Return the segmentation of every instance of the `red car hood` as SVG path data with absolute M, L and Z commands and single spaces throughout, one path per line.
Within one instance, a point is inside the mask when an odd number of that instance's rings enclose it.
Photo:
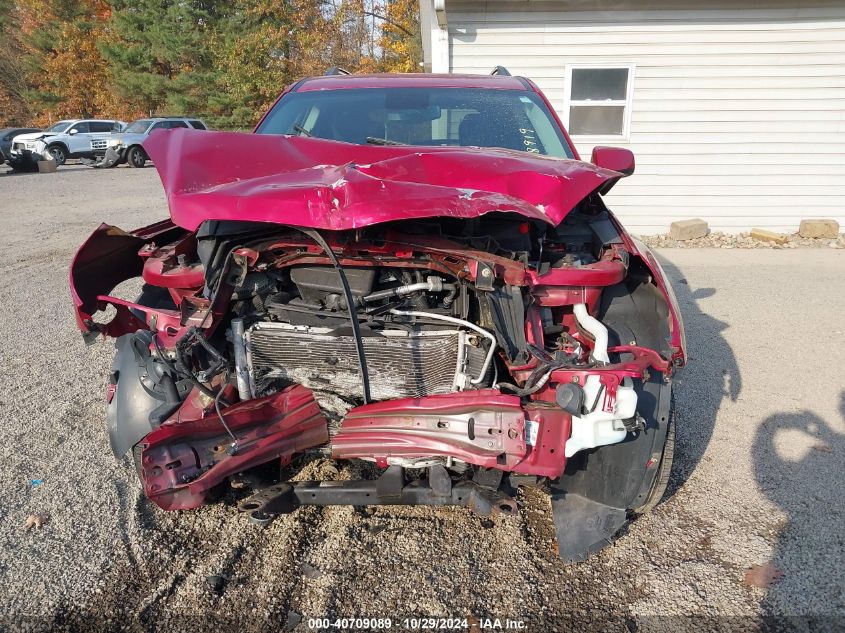
M 579 201 L 622 174 L 579 161 L 550 158 L 523 152 L 495 149 L 395 146 L 364 146 L 313 138 L 178 129 L 151 135 L 143 145 L 161 176 L 174 224 L 193 231 L 205 220 L 232 220 L 277 223 L 332 230 L 352 229 L 382 222 L 438 216 L 473 218 L 491 212 L 511 212 L 557 225 Z

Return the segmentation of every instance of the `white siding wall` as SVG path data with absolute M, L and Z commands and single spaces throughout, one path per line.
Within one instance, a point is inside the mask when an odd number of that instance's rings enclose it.
M 672 220 L 697 216 L 708 220 L 713 229 L 735 232 L 756 227 L 793 232 L 802 217 L 832 217 L 845 227 L 845 3 L 828 2 L 810 9 L 799 0 L 786 9 L 784 1 L 768 8 L 709 8 L 708 2 L 682 3 L 619 1 L 612 3 L 593 1 L 447 2 L 451 72 L 486 73 L 499 63 L 514 73 L 533 79 L 563 116 L 565 66 L 569 63 L 634 63 L 635 75 L 629 140 L 599 143 L 627 146 L 637 155 L 636 175 L 618 184 L 606 201 L 633 232 L 647 234 L 665 231 Z M 594 143 L 575 139 L 580 153 L 588 161 Z M 583 9 L 598 6 L 627 6 L 627 10 L 599 11 Z M 637 4 L 658 9 L 629 10 Z

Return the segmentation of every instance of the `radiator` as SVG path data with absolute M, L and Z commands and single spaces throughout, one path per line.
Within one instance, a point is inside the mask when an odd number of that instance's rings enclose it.
M 365 333 L 363 341 L 369 376 L 372 399 L 377 401 L 449 393 L 456 390 L 463 373 L 476 378 L 483 367 L 485 352 L 476 336 L 458 329 L 415 332 L 388 330 L 377 333 Z M 315 390 L 336 393 L 342 397 L 361 398 L 362 386 L 354 337 L 348 334 L 335 335 L 330 328 L 298 326 L 280 323 L 263 322 L 254 325 L 246 332 L 247 354 L 251 380 L 255 386 L 270 379 L 280 379 L 301 384 Z

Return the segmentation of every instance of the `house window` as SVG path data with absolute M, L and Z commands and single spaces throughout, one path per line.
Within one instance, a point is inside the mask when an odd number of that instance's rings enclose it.
M 628 137 L 633 86 L 633 65 L 604 65 L 602 66 L 568 66 L 566 70 L 566 91 L 565 114 L 568 121 L 567 128 L 571 136 L 592 136 L 622 138 Z

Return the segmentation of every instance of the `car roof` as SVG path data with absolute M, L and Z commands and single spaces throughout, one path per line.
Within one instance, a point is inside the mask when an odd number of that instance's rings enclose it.
M 518 76 L 461 74 L 385 73 L 383 74 L 362 74 L 334 75 L 306 78 L 299 82 L 294 89 L 297 92 L 340 89 L 397 87 L 444 88 L 478 88 L 508 90 L 533 90 L 527 79 Z
M 164 121 L 198 121 L 205 124 L 203 120 L 199 117 L 167 116 L 169 117 L 144 117 L 134 120 L 137 121 L 147 121 L 151 124 Z
M 83 119 L 61 119 L 49 125 L 51 126 L 60 123 L 74 124 L 80 122 L 108 122 L 113 123 L 119 121 L 116 119 L 106 119 L 88 118 Z

